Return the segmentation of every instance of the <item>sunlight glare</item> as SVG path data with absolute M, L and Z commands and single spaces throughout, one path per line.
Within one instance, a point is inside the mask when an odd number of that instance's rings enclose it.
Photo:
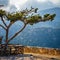
M 39 2 L 46 2 L 48 0 L 36 0 Z
M 10 0 L 10 4 L 12 5 L 16 5 L 14 6 L 18 9 L 24 4 L 28 1 L 26 0 Z

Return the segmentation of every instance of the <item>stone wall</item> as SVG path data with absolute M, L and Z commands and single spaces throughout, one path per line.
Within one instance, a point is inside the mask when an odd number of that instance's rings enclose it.
M 33 47 L 24 47 L 24 53 L 30 53 L 34 54 L 33 53 L 38 54 L 42 54 L 55 55 L 60 55 L 60 49 L 49 48 L 45 48 Z
M 60 49 L 55 48 L 57 49 L 53 48 L 48 48 L 36 47 L 25 46 L 15 45 L 8 45 L 9 47 L 10 50 L 11 48 L 11 53 L 18 54 L 26 54 L 24 53 L 35 54 L 33 53 L 38 54 L 42 54 L 55 55 L 60 55 Z M 3 46 L 4 46 L 4 45 L 3 44 Z M 1 50 L 1 49 L 0 48 L 0 50 Z

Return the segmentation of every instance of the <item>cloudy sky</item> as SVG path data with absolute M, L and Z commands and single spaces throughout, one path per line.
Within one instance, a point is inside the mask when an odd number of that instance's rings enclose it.
M 36 8 L 36 7 L 39 8 L 39 10 L 45 10 L 46 9 L 54 8 L 54 7 L 60 7 L 60 0 L 0 0 L 0 5 L 4 5 L 4 7 L 2 7 L 0 9 L 2 8 L 8 11 L 10 11 L 10 12 L 14 12 L 19 10 L 19 11 L 25 9 L 25 8 L 30 8 L 31 6 L 33 7 Z M 44 26 L 52 26 L 52 27 L 55 27 L 52 24 L 49 24 L 51 22 L 40 24 Z M 60 23 L 58 24 L 57 22 L 56 23 L 54 23 L 54 25 L 60 26 Z M 54 21 L 53 21 L 54 22 Z M 59 21 L 58 22 L 59 22 Z M 51 23 L 52 23 L 52 22 Z M 37 26 L 37 25 L 36 25 Z
M 1 4 L 4 5 L 4 9 L 6 9 L 8 11 L 15 11 L 13 10 L 17 11 L 15 10 L 21 10 L 25 8 L 30 8 L 32 6 L 33 7 L 37 7 L 41 10 L 47 9 L 55 7 L 60 7 L 60 0 L 0 0 L 0 6 Z

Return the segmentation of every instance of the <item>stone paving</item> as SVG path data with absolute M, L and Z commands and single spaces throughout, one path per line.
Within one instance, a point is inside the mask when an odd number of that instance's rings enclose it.
M 50 58 L 42 56 L 37 57 L 39 56 L 26 55 L 19 55 L 17 56 L 8 56 L 0 57 L 0 60 L 60 60 L 55 58 Z

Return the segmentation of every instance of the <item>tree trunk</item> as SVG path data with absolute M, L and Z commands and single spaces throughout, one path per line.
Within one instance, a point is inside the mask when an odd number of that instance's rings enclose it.
M 6 29 L 6 45 L 8 42 L 8 35 L 9 29 Z
M 5 51 L 4 49 L 6 55 L 7 52 L 8 44 L 8 35 L 9 29 L 7 27 L 6 31 L 6 35 L 5 46 Z
M 19 33 L 23 31 L 27 24 L 23 24 L 25 25 L 21 28 L 23 29 L 21 29 L 12 36 L 8 41 L 8 43 L 16 37 Z

